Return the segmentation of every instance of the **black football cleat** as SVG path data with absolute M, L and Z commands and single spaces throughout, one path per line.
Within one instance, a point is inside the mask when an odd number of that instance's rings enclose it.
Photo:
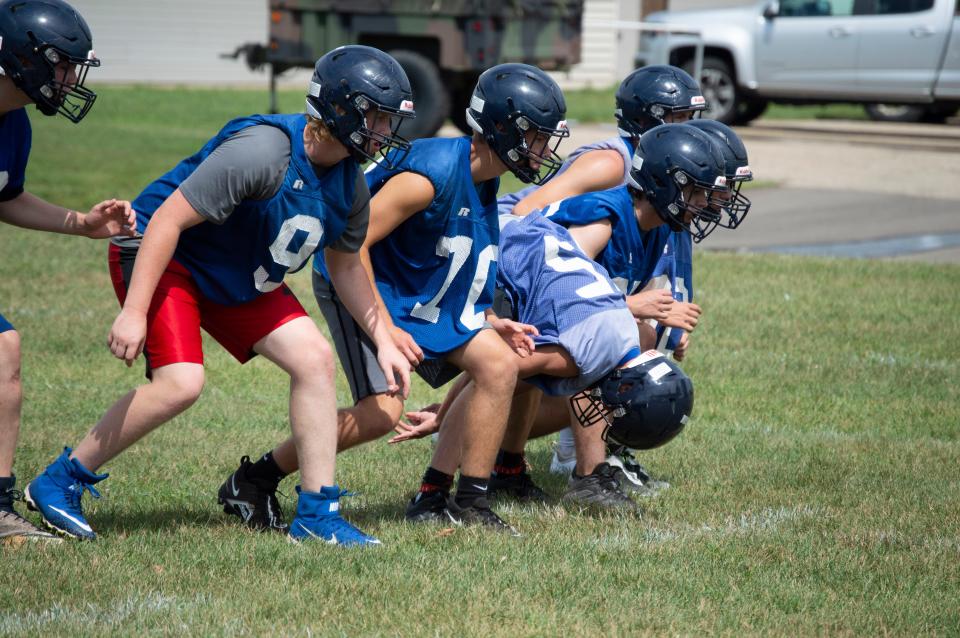
M 248 477 L 248 470 L 252 465 L 248 456 L 243 456 L 240 462 L 240 466 L 221 486 L 218 493 L 218 502 L 223 505 L 223 509 L 226 514 L 237 516 L 250 528 L 260 531 L 288 532 L 288 526 L 283 519 L 283 514 L 276 495 L 278 482 Z

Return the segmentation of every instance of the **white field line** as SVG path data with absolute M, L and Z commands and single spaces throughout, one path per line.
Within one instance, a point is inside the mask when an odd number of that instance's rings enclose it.
M 0 614 L 0 635 L 26 634 L 31 635 L 51 631 L 59 633 L 72 629 L 90 630 L 97 629 L 99 634 L 106 629 L 114 629 L 126 626 L 128 622 L 154 615 L 173 615 L 175 620 L 166 619 L 165 624 L 169 629 L 179 625 L 183 631 L 189 629 L 190 619 L 186 616 L 195 608 L 209 603 L 208 596 L 198 596 L 191 600 L 182 600 L 175 597 L 153 592 L 142 596 L 134 595 L 115 603 L 102 605 L 89 603 L 79 607 L 68 606 L 57 603 L 45 610 L 20 613 L 15 612 Z
M 799 505 L 794 507 L 766 508 L 757 512 L 745 512 L 727 519 L 719 525 L 686 525 L 670 528 L 652 528 L 641 530 L 639 541 L 644 543 L 657 544 L 680 541 L 694 540 L 699 538 L 736 536 L 759 533 L 777 533 L 783 525 L 801 520 L 826 517 L 826 509 L 804 505 Z M 607 549 L 614 547 L 628 548 L 636 545 L 638 540 L 636 532 L 622 531 L 593 539 L 589 542 L 595 546 Z

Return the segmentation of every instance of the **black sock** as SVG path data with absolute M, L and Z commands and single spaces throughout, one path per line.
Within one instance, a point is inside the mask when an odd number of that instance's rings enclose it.
M 523 452 L 516 453 L 501 449 L 498 454 L 495 464 L 494 473 L 497 475 L 515 475 L 522 474 L 526 468 L 525 458 Z
M 426 493 L 438 491 L 447 493 L 452 486 L 454 477 L 436 469 L 431 466 L 427 468 L 424 474 L 420 488 L 420 493 Z
M 272 452 L 268 452 L 248 468 L 247 473 L 248 478 L 278 483 L 287 475 L 279 467 L 273 457 Z
M 12 494 L 15 483 L 15 477 L 11 475 L 10 477 L 0 477 L 0 511 L 13 512 L 13 494 Z
M 470 507 L 477 499 L 486 498 L 488 489 L 489 479 L 485 478 L 473 477 L 467 476 L 461 473 L 457 486 L 455 497 L 456 504 L 461 507 Z

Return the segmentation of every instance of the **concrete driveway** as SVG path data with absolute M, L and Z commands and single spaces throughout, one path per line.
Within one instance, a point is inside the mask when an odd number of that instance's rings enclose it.
M 759 187 L 746 191 L 755 204 L 743 225 L 736 232 L 719 229 L 700 245 L 705 249 L 784 252 L 859 257 L 893 257 L 960 264 L 960 126 L 816 120 L 790 121 L 761 121 L 736 129 L 746 144 Z M 572 125 L 572 139 L 563 145 L 567 148 L 616 135 L 615 125 Z

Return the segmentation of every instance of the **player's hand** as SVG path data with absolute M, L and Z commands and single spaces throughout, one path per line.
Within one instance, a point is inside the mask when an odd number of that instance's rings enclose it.
M 681 336 L 678 345 L 673 352 L 673 358 L 679 362 L 683 360 L 688 350 L 690 341 L 689 336 L 685 331 Z
M 676 302 L 669 310 L 666 317 L 659 321 L 662 325 L 681 329 L 687 332 L 691 332 L 697 326 L 701 312 L 701 308 L 697 304 L 686 302 Z
M 538 329 L 534 326 L 513 321 L 513 320 L 501 318 L 497 318 L 490 321 L 491 325 L 499 335 L 511 348 L 514 352 L 522 358 L 529 356 L 535 351 L 535 344 L 532 337 L 539 335 Z
M 401 353 L 405 356 L 412 367 L 415 367 L 424 360 L 424 355 L 422 350 L 410 334 L 400 328 L 393 326 L 390 331 L 394 344 Z
M 652 319 L 662 323 L 675 302 L 671 292 L 666 289 L 652 289 L 635 294 L 626 297 L 628 307 L 634 317 L 639 320 Z
M 136 235 L 136 214 L 132 208 L 130 202 L 125 200 L 109 199 L 93 206 L 89 212 L 82 216 L 81 222 L 82 234 L 93 239 L 100 239 L 118 235 L 131 236 Z
M 398 433 L 387 442 L 393 444 L 424 437 L 438 431 L 441 423 L 437 417 L 440 404 L 433 404 L 418 411 L 405 412 L 407 421 L 400 420 L 394 430 Z
M 409 361 L 391 341 L 386 341 L 381 344 L 377 344 L 377 359 L 388 385 L 388 393 L 392 395 L 400 395 L 405 401 L 408 396 L 410 388 L 410 374 L 411 366 Z
M 124 310 L 119 313 L 112 326 L 107 340 L 107 344 L 114 356 L 122 360 L 130 367 L 143 350 L 146 336 L 147 319 L 145 314 L 135 311 Z

